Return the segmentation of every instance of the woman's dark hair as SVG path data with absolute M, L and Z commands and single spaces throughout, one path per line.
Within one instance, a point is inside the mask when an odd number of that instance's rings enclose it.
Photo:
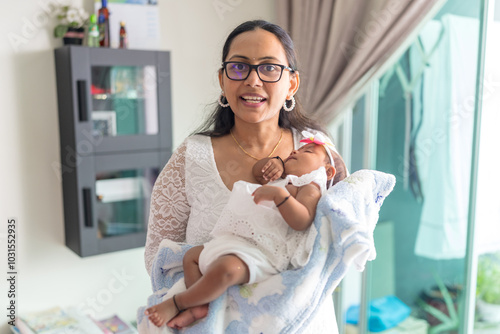
M 231 32 L 227 38 L 222 51 L 222 62 L 226 61 L 233 39 L 239 35 L 245 32 L 261 29 L 273 33 L 281 43 L 284 49 L 288 62 L 288 66 L 297 71 L 297 59 L 293 43 L 288 33 L 278 25 L 262 20 L 254 20 L 242 23 Z M 230 107 L 222 107 L 216 103 L 215 109 L 210 116 L 200 128 L 195 133 L 205 135 L 212 137 L 217 137 L 229 134 L 230 130 L 234 125 L 234 114 Z M 292 111 L 288 112 L 281 108 L 279 118 L 279 126 L 288 129 L 294 128 L 299 131 L 310 129 L 320 130 L 325 132 L 323 128 L 316 122 L 304 115 L 300 102 L 296 96 L 296 106 Z

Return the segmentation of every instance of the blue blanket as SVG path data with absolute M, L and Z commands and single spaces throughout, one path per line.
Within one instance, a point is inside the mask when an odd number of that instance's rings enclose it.
M 395 184 L 395 179 L 393 175 L 371 170 L 361 170 L 354 173 L 328 190 L 318 203 L 316 216 L 310 232 L 316 235 L 311 255 L 306 263 L 302 268 L 286 271 L 258 283 L 231 287 L 221 297 L 210 303 L 208 316 L 194 324 L 179 331 L 165 326 L 158 328 L 150 322 L 144 314 L 146 306 L 139 308 L 137 316 L 139 333 L 148 333 L 301 333 L 314 317 L 317 310 L 332 293 L 346 273 L 351 264 L 363 271 L 366 261 L 374 259 L 376 254 L 373 239 L 373 231 L 378 220 L 379 209 L 385 198 L 392 190 Z M 185 289 L 182 267 L 183 255 L 192 245 L 179 244 L 166 240 L 161 243 L 152 268 L 151 278 L 153 293 L 148 299 L 147 307 L 160 303 Z

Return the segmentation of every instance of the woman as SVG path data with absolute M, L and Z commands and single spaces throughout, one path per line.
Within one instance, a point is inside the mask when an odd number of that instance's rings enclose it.
M 299 147 L 300 132 L 304 130 L 321 130 L 317 124 L 303 116 L 294 98 L 300 83 L 293 43 L 287 33 L 278 26 L 264 21 L 246 21 L 230 33 L 223 48 L 222 60 L 223 64 L 219 72 L 219 80 L 222 91 L 217 109 L 199 134 L 186 139 L 173 155 L 156 181 L 152 196 L 145 256 L 146 268 L 150 272 L 153 259 L 160 242 L 166 238 L 179 242 L 185 241 L 190 244 L 199 245 L 209 241 L 209 234 L 228 200 L 234 183 L 240 180 L 257 183 L 251 171 L 255 161 L 265 157 L 276 156 L 286 158 L 292 150 Z M 312 333 L 337 332 L 332 301 L 328 299 L 308 330 Z M 207 314 L 207 305 L 183 312 L 175 318 L 177 324 L 186 325 Z M 340 156 L 335 156 L 337 171 L 336 180 L 345 177 L 345 166 Z

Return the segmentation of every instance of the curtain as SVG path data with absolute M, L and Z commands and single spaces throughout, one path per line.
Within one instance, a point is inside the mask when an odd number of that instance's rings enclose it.
M 277 23 L 289 32 L 296 46 L 299 60 L 299 72 L 301 76 L 301 86 L 299 96 L 305 109 L 311 117 L 328 123 L 341 113 L 353 97 L 358 92 L 373 78 L 387 61 L 405 42 L 430 14 L 436 12 L 446 0 L 276 0 Z

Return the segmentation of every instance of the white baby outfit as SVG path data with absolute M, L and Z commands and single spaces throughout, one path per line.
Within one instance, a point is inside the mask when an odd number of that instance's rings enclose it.
M 199 259 L 199 268 L 203 275 L 211 263 L 222 255 L 235 254 L 248 266 L 250 275 L 249 284 L 261 281 L 269 276 L 286 270 L 290 267 L 295 268 L 301 267 L 307 263 L 314 240 L 317 233 L 315 229 L 307 229 L 303 231 L 297 231 L 291 228 L 284 220 L 273 202 L 268 201 L 255 204 L 252 193 L 262 185 L 241 181 L 234 183 L 232 192 L 228 202 L 211 233 L 213 239 L 205 244 Z M 268 184 L 283 188 L 290 183 L 298 187 L 314 182 L 320 186 L 321 194 L 325 194 L 327 179 L 325 167 L 321 167 L 311 173 L 300 176 L 289 175 L 284 179 L 280 179 Z

